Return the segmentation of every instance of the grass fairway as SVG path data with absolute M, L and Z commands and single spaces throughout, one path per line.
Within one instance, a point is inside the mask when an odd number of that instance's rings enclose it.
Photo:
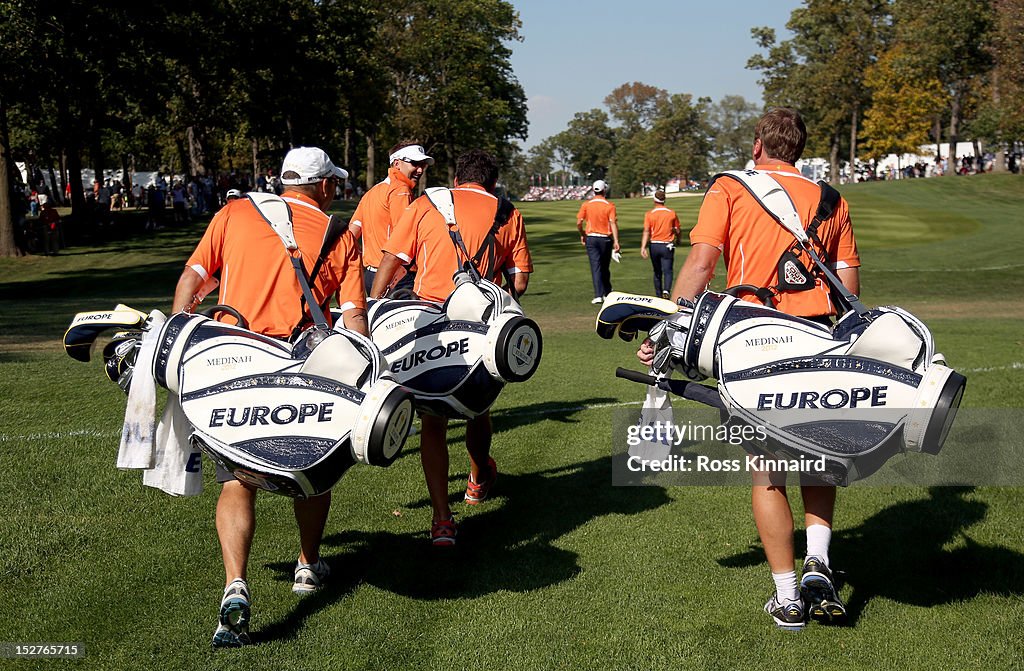
M 250 565 L 255 646 L 217 653 L 209 649 L 223 577 L 213 518 L 217 490 L 209 467 L 203 495 L 179 500 L 142 487 L 140 476 L 113 468 L 125 398 L 104 377 L 98 360 L 85 365 L 67 358 L 58 343 L 75 311 L 107 309 L 120 301 L 141 309 L 168 309 L 175 280 L 203 225 L 142 236 L 123 232 L 107 244 L 72 248 L 58 256 L 0 260 L 0 599 L 0 642 L 82 642 L 87 654 L 76 666 L 103 669 L 742 669 L 1020 668 L 1024 663 L 1024 488 L 852 488 L 840 491 L 832 563 L 847 571 L 851 628 L 811 626 L 796 636 L 778 632 L 760 610 L 772 587 L 749 510 L 748 487 L 614 488 L 610 480 L 610 431 L 612 410 L 642 399 L 642 387 L 612 377 L 615 366 L 632 366 L 634 345 L 596 338 L 589 267 L 574 231 L 577 202 L 522 204 L 537 267 L 524 305 L 545 331 L 544 361 L 532 381 L 508 387 L 495 406 L 495 456 L 502 471 L 495 499 L 472 509 L 460 503 L 468 466 L 459 424 L 451 432 L 451 494 L 462 525 L 458 550 L 433 553 L 427 537 L 430 515 L 414 437 L 399 460 L 387 470 L 354 467 L 336 489 L 323 550 L 334 571 L 328 589 L 300 600 L 289 591 L 297 540 L 288 500 L 264 493 L 257 502 L 258 528 Z M 845 186 L 863 259 L 863 300 L 869 305 L 898 303 L 926 319 L 950 364 L 969 376 L 965 407 L 1024 408 L 1024 177 L 974 176 Z M 624 256 L 611 270 L 616 290 L 652 292 L 650 264 L 638 255 L 642 215 L 651 202 L 618 200 Z M 670 199 L 686 229 L 694 225 L 701 198 Z M 53 662 L 1 660 L 0 669 L 51 667 Z

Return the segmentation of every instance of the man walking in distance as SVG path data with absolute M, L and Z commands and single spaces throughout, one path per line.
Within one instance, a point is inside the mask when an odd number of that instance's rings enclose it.
M 174 311 L 191 311 L 219 270 L 221 279 L 218 303 L 235 307 L 249 321 L 250 330 L 285 340 L 302 320 L 301 290 L 287 251 L 275 232 L 246 197 L 230 201 L 215 215 L 178 281 L 173 304 Z M 250 594 L 246 581 L 246 569 L 254 532 L 256 489 L 219 468 L 217 480 L 223 484 L 216 511 L 216 524 L 226 575 L 226 586 L 220 609 L 219 624 L 213 638 L 213 647 L 233 647 L 249 644 Z M 307 274 L 312 268 L 322 244 L 329 219 L 326 213 L 334 197 L 336 185 L 348 173 L 335 167 L 325 152 L 312 146 L 289 150 L 282 166 L 283 197 L 292 211 L 294 232 Z M 323 305 L 337 292 L 345 327 L 367 336 L 366 305 L 359 254 L 353 238 L 343 235 L 311 282 L 313 295 Z M 330 569 L 320 558 L 319 548 L 331 501 L 330 493 L 293 503 L 300 536 L 300 550 L 294 574 L 293 591 L 300 594 L 317 590 Z
M 351 220 L 349 229 L 356 238 L 362 238 L 363 249 L 362 256 L 365 270 L 364 281 L 367 291 L 373 286 L 374 277 L 383 257 L 383 249 L 392 230 L 406 208 L 413 201 L 415 189 L 427 166 L 434 164 L 434 159 L 426 154 L 422 146 L 412 141 L 404 140 L 392 147 L 389 154 L 390 165 L 387 177 L 369 189 L 360 201 Z M 396 284 L 396 288 L 411 288 L 416 274 L 410 271 Z
M 779 289 L 778 267 L 781 255 L 792 247 L 795 240 L 755 200 L 743 185 L 725 177 L 714 182 L 706 195 L 690 238 L 692 247 L 673 288 L 672 299 L 692 300 L 706 288 L 719 258 L 724 253 L 728 286 L 772 287 L 772 303 L 780 311 L 830 324 L 835 311 L 827 284 L 818 276 L 812 288 L 801 290 Z M 807 617 L 826 622 L 845 620 L 845 607 L 840 600 L 832 578 L 829 553 L 836 489 L 830 486 L 801 486 L 805 515 L 807 552 L 798 589 L 794 561 L 794 523 L 785 485 L 785 473 L 755 472 L 753 476 L 752 510 L 776 588 L 764 609 L 781 629 L 802 629 Z M 752 152 L 756 170 L 767 172 L 785 189 L 806 227 L 814 218 L 821 195 L 819 185 L 802 177 L 794 165 L 806 145 L 806 127 L 798 112 L 787 107 L 771 109 L 757 122 Z M 819 253 L 831 263 L 844 286 L 854 294 L 859 293 L 859 258 L 846 202 L 840 198 L 831 216 L 823 221 L 817 231 Z M 638 354 L 643 362 L 650 364 L 653 348 L 646 340 Z M 758 300 L 749 293 L 739 297 L 753 301 Z M 813 268 L 808 259 L 801 259 L 807 268 Z
M 488 245 L 493 245 L 493 253 L 484 255 L 477 269 L 485 279 L 496 280 L 506 272 L 519 296 L 526 291 L 532 265 L 521 214 L 512 207 L 506 220 L 498 221 L 499 199 L 492 195 L 497 182 L 498 164 L 494 158 L 481 150 L 470 150 L 458 157 L 455 172 L 455 187 L 452 191 L 457 225 L 467 251 L 473 258 Z M 400 265 L 415 262 L 419 268 L 413 290 L 422 299 L 441 302 L 454 291 L 453 275 L 467 260 L 451 238 L 447 223 L 427 197 L 423 195 L 405 211 L 384 248 L 384 255 L 370 296 L 382 297 Z M 448 487 L 449 456 L 446 438 L 448 418 L 423 414 L 422 418 L 421 459 L 433 512 L 431 539 L 435 546 L 454 546 L 457 530 L 449 504 Z M 489 412 L 467 421 L 466 444 L 470 459 L 470 474 L 464 501 L 473 506 L 488 498 L 497 477 L 497 467 L 490 455 L 492 428 Z
M 666 196 L 664 190 L 657 190 L 653 198 L 655 206 L 645 214 L 641 244 L 641 257 L 651 259 L 654 275 L 654 290 L 656 296 L 668 298 L 673 276 L 674 248 L 678 238 L 680 226 L 676 213 L 664 205 Z
M 580 237 L 580 244 L 586 248 L 590 263 L 595 297 L 591 302 L 595 304 L 601 303 L 606 295 L 612 291 L 609 267 L 613 252 L 620 252 L 615 204 L 608 201 L 606 195 L 609 186 L 602 180 L 596 180 L 593 185 L 594 197 L 582 205 L 578 213 L 577 227 Z

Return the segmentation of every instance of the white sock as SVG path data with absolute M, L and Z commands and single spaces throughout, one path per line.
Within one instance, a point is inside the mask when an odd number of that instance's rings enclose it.
M 832 534 L 831 528 L 827 526 L 819 524 L 814 524 L 806 527 L 806 542 L 807 548 L 806 557 L 814 556 L 819 557 L 828 567 L 829 563 L 829 547 Z
M 777 596 L 780 601 L 797 601 L 800 597 L 797 584 L 797 579 L 795 570 L 784 573 L 772 573 L 772 577 L 775 583 Z

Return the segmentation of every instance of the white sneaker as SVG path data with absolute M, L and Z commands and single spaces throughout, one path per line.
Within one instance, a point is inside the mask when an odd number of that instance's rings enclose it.
M 600 297 L 594 297 L 596 298 L 592 299 L 591 304 L 599 304 L 603 303 L 604 298 Z
M 214 648 L 239 647 L 252 643 L 248 631 L 251 614 L 249 593 L 246 582 L 241 579 L 236 579 L 225 588 L 220 609 L 218 626 L 215 632 L 212 643 Z
M 330 574 L 330 569 L 327 563 L 321 559 L 314 564 L 297 563 L 294 573 L 294 581 L 292 589 L 293 592 L 302 594 L 314 592 L 321 588 L 323 580 Z

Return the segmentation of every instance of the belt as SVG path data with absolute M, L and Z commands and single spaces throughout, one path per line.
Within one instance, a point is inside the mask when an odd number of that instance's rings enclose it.
M 376 272 L 378 271 L 378 268 L 373 266 L 366 266 L 365 269 L 375 273 Z
M 610 236 L 606 234 L 588 233 L 587 236 L 588 237 L 606 238 L 606 239 L 610 237 Z
M 673 241 L 663 241 L 653 240 L 652 239 L 651 244 L 664 244 L 662 245 L 674 244 Z

